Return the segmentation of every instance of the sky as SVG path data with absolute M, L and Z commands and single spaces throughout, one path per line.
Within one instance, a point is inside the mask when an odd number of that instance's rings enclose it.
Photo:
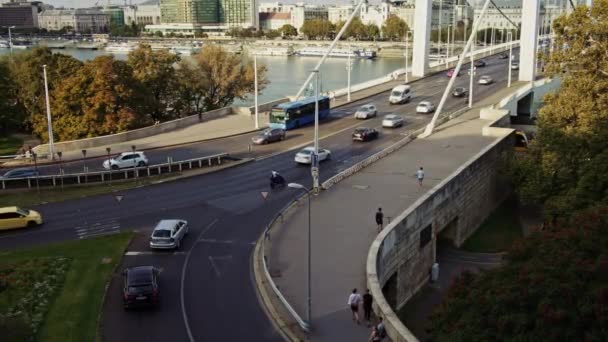
M 45 3 L 48 3 L 56 7 L 60 7 L 61 6 L 70 8 L 85 7 L 90 7 L 95 5 L 96 2 L 99 5 L 103 5 L 107 3 L 107 0 L 41 0 Z M 351 1 L 345 0 L 279 0 L 258 0 L 258 2 L 275 2 L 288 3 L 303 2 L 313 4 L 341 4 L 348 3 Z M 124 0 L 111 0 L 112 5 L 124 5 Z M 146 0 L 127 0 L 128 5 L 131 1 L 134 5 L 142 2 Z M 0 0 L 0 2 L 4 2 L 4 0 Z M 370 1 L 373 3 L 374 1 Z

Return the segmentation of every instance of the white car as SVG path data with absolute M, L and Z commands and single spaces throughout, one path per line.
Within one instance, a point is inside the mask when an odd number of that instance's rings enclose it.
M 519 68 L 519 63 L 515 61 L 514 60 L 511 64 L 511 69 L 514 70 L 518 70 Z
M 367 104 L 362 106 L 355 112 L 354 117 L 356 119 L 367 119 L 371 117 L 376 117 L 377 115 L 377 108 L 372 104 Z
M 419 113 L 431 113 L 435 111 L 435 105 L 432 103 L 428 101 L 421 101 L 416 108 L 416 112 Z
M 388 128 L 394 128 L 403 126 L 404 122 L 404 120 L 401 116 L 393 114 L 390 114 L 385 116 L 382 122 L 382 126 Z
M 301 164 L 312 164 L 312 156 L 314 152 L 314 147 L 310 146 L 305 148 L 298 152 L 295 156 L 295 162 Z M 328 150 L 319 148 L 318 155 L 318 161 L 320 162 L 331 158 L 331 152 Z
M 478 83 L 481 85 L 488 85 L 492 83 L 493 83 L 493 79 L 490 76 L 486 75 L 482 75 L 478 81 Z
M 103 168 L 107 170 L 111 169 L 115 170 L 123 168 L 143 167 L 148 165 L 148 160 L 143 152 L 137 151 L 135 152 L 125 152 L 111 158 L 103 162 Z
M 169 220 L 161 220 L 154 229 L 151 235 L 149 244 L 150 248 L 157 249 L 179 249 L 183 239 L 188 233 L 188 221 L 177 219 L 171 219 Z

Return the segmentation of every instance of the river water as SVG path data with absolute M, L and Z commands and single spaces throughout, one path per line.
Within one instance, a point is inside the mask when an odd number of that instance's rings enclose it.
M 270 82 L 260 93 L 258 99 L 259 103 L 263 103 L 290 95 L 295 95 L 321 57 L 273 56 L 258 56 L 258 65 L 265 65 L 268 69 L 267 76 Z M 386 75 L 399 68 L 403 68 L 404 60 L 397 58 L 378 58 L 374 60 L 353 59 L 353 67 L 351 75 L 351 84 L 356 84 Z M 333 90 L 347 87 L 347 58 L 328 58 L 320 69 L 321 85 L 321 91 Z M 102 50 L 61 49 L 54 52 L 70 55 L 80 60 L 89 60 L 106 53 Z M 253 96 L 242 101 L 238 100 L 234 104 L 241 105 L 253 105 Z M 113 54 L 118 59 L 126 59 L 127 54 Z M 9 49 L 0 49 L 0 55 L 9 53 Z M 20 51 L 14 51 L 16 59 Z

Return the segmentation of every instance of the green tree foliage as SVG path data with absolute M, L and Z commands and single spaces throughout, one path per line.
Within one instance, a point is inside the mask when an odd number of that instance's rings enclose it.
M 53 54 L 50 49 L 43 47 L 38 47 L 30 51 L 23 52 L 13 58 L 13 60 L 10 64 L 12 82 L 18 90 L 16 100 L 16 114 L 19 110 L 23 111 L 19 115 L 25 115 L 24 127 L 33 131 L 40 131 L 34 128 L 41 126 L 46 127 L 47 123 L 46 115 L 43 70 L 42 66 L 47 64 L 47 74 L 49 91 L 52 102 L 53 90 L 64 78 L 76 72 L 83 64 L 74 58 L 63 54 Z
M 323 39 L 331 37 L 335 30 L 335 26 L 327 19 L 314 19 L 310 20 L 306 20 L 302 26 L 300 31 L 310 39 Z
M 145 99 L 142 103 L 141 111 L 145 112 L 150 117 L 148 122 L 163 121 L 179 117 L 179 113 L 175 109 L 175 104 L 178 100 L 179 95 L 177 91 L 178 87 L 178 81 L 175 74 L 174 65 L 179 62 L 180 58 L 176 55 L 164 50 L 153 51 L 150 46 L 141 44 L 136 50 L 129 53 L 127 62 L 132 69 L 134 77 L 138 84 L 137 87 Z
M 571 220 L 561 220 L 515 244 L 508 254 L 505 265 L 497 269 L 476 275 L 466 273 L 456 280 L 450 289 L 447 297 L 432 316 L 430 330 L 432 341 L 608 341 L 608 231 L 608 206 L 575 214 Z
M 297 36 L 298 33 L 296 28 L 293 26 L 289 24 L 284 24 L 279 30 L 280 33 L 285 37 L 292 37 Z
M 191 61 L 182 60 L 176 70 L 176 75 L 178 82 L 178 91 L 180 95 L 176 108 L 184 116 L 194 115 L 197 114 L 199 115 L 203 113 L 205 108 L 204 105 L 205 92 L 208 88 L 208 79 L 201 77 L 201 72 Z
M 100 56 L 86 63 L 74 73 L 62 81 L 54 91 L 54 99 L 52 106 L 54 132 L 60 140 L 69 140 L 78 139 L 121 132 L 136 127 L 138 123 L 138 114 L 135 107 L 137 95 L 133 86 L 135 82 L 131 68 L 126 62 L 116 60 L 111 56 Z M 41 136 L 45 134 L 46 126 L 36 126 L 34 132 Z
M 138 25 L 134 22 L 130 25 L 115 25 L 111 24 L 109 28 L 109 35 L 116 37 L 139 37 L 141 33 L 144 26 Z
M 380 29 L 377 25 L 373 24 L 369 24 L 365 26 L 365 34 L 367 39 L 370 40 L 374 40 L 380 38 L 380 33 L 381 33 Z
M 277 30 L 268 30 L 263 32 L 264 36 L 269 39 L 273 39 L 277 38 L 281 36 L 280 32 Z
M 382 27 L 382 32 L 385 39 L 392 40 L 402 40 L 409 28 L 407 24 L 404 20 L 399 17 L 395 15 L 390 15 L 387 19 Z
M 210 110 L 224 107 L 230 105 L 236 98 L 243 99 L 254 90 L 254 76 L 253 61 L 243 62 L 240 56 L 225 51 L 221 46 L 211 45 L 206 45 L 201 52 L 194 57 L 196 65 L 191 72 L 204 81 L 200 88 L 204 96 L 203 105 L 205 110 Z M 258 66 L 258 89 L 262 90 L 268 82 L 266 76 L 266 66 Z
M 608 0 L 597 0 L 590 10 L 585 6 L 577 7 L 572 14 L 558 19 L 554 23 L 555 47 L 552 55 L 543 57 L 545 61 L 545 70 L 549 75 L 560 76 L 562 80 L 561 90 L 546 96 L 537 120 L 538 132 L 526 156 L 516 160 L 511 171 L 518 191 L 523 199 L 532 202 L 542 203 L 549 218 L 567 215 L 575 210 L 592 206 L 608 204 L 608 181 L 605 176 L 608 171 L 608 57 L 604 51 L 608 51 Z
M 23 125 L 25 118 L 23 109 L 17 106 L 17 89 L 12 81 L 10 67 L 9 65 L 10 61 L 8 57 L 0 58 L 0 134 L 3 134 L 20 127 Z

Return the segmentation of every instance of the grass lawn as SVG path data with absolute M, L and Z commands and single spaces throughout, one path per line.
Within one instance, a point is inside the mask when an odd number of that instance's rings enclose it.
M 462 247 L 465 250 L 472 252 L 490 253 L 506 251 L 512 244 L 515 240 L 523 236 L 522 228 L 519 222 L 515 201 L 510 199 L 505 201 L 491 214 L 477 231 L 466 241 Z
M 22 145 L 23 144 L 23 140 L 17 137 L 12 136 L 9 136 L 5 137 L 0 137 L 0 156 L 5 155 L 14 155 Z
M 0 333 L 3 341 L 19 341 L 30 340 L 33 334 L 36 341 L 92 341 L 96 338 L 99 315 L 106 286 L 111 274 L 121 259 L 125 249 L 133 233 L 122 233 L 93 239 L 66 242 L 24 250 L 20 250 L 0 253 L 0 316 L 5 317 L 7 312 L 17 313 L 17 319 L 0 321 Z

